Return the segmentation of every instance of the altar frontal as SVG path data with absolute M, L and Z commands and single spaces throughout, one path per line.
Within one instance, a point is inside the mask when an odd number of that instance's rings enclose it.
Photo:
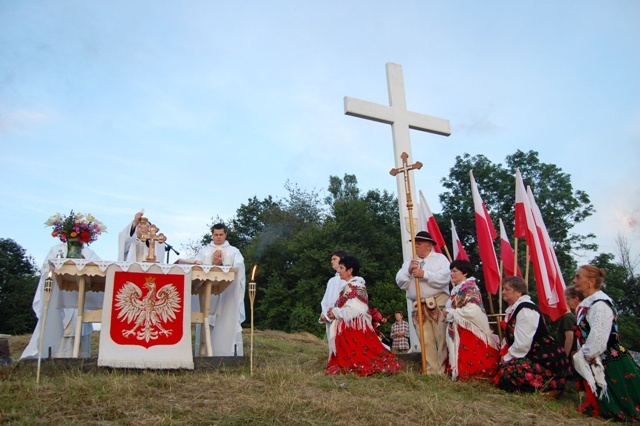
M 107 282 L 113 282 L 113 286 L 106 286 L 103 309 L 103 316 L 98 365 L 119 368 L 194 369 L 191 347 L 191 282 L 189 275 L 140 272 L 111 271 L 112 277 L 107 277 Z

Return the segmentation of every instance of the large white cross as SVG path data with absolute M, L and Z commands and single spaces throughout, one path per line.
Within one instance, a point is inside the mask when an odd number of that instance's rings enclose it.
M 407 110 L 402 71 L 401 65 L 387 62 L 386 66 L 389 106 L 377 104 L 362 100 L 348 97 L 344 98 L 345 114 L 388 124 L 392 126 L 395 168 L 403 167 L 401 156 L 404 151 L 409 155 L 410 162 L 416 161 L 412 157 L 409 129 L 413 129 L 446 136 L 451 134 L 450 122 L 448 120 L 417 113 Z M 407 200 L 403 177 L 399 173 L 396 177 L 400 216 L 403 256 L 405 260 L 412 258 L 413 254 L 409 240 L 411 238 L 405 216 Z M 411 193 L 415 194 L 415 186 L 412 179 L 410 179 Z
M 403 152 L 407 153 L 411 162 L 416 161 L 412 157 L 409 129 L 414 129 L 446 136 L 451 134 L 450 124 L 448 120 L 421 114 L 407 110 L 402 71 L 401 65 L 387 62 L 386 66 L 389 106 L 382 105 L 349 97 L 344 98 L 345 114 L 389 124 L 392 128 L 394 150 L 395 168 L 401 168 L 403 164 L 401 156 Z M 409 224 L 405 217 L 407 209 L 407 199 L 402 174 L 398 173 L 396 177 L 402 239 L 403 257 L 405 261 L 412 258 L 413 254 L 410 242 Z M 413 322 L 409 320 L 410 328 L 410 340 L 413 351 L 420 352 L 420 343 Z M 409 176 L 410 189 L 412 194 L 416 194 L 414 181 Z M 407 298 L 407 307 L 409 314 L 412 310 L 412 303 Z

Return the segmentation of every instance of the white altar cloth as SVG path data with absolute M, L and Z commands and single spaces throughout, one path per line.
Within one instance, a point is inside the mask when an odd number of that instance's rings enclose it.
M 134 262 L 94 261 L 82 259 L 57 258 L 50 260 L 50 266 L 57 284 L 63 295 L 63 303 L 65 307 L 78 308 L 78 315 L 77 328 L 80 328 L 83 322 L 103 323 L 104 328 L 103 294 L 106 287 L 113 285 L 113 273 L 120 271 L 125 272 L 148 272 L 156 274 L 180 274 L 185 276 L 185 282 L 191 282 L 191 294 L 198 294 L 202 300 L 208 300 L 211 294 L 221 294 L 233 281 L 236 270 L 232 267 L 208 265 L 173 264 Z M 191 323 L 198 323 L 208 327 L 208 304 L 202 304 L 200 311 L 186 315 Z M 78 358 L 80 341 L 78 337 L 81 333 L 78 330 L 74 344 L 73 358 Z M 207 338 L 206 347 L 206 356 L 212 356 L 211 340 Z M 85 312 L 86 308 L 95 310 Z

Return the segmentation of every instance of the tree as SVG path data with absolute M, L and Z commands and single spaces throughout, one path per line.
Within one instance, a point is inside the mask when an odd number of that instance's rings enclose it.
M 395 285 L 395 275 L 402 262 L 402 257 L 396 198 L 387 192 L 371 191 L 361 195 L 355 175 L 345 175 L 344 180 L 332 175 L 329 180 L 329 194 L 324 205 L 318 201 L 318 191 L 305 191 L 288 182 L 289 197 L 283 200 L 265 199 L 261 201 L 254 198 L 238 209 L 236 217 L 231 221 L 233 230 L 242 236 L 244 258 L 249 269 L 249 258 L 258 263 L 255 325 L 259 328 L 269 328 L 287 331 L 307 331 L 321 336 L 325 329 L 318 323 L 319 305 L 332 272 L 329 262 L 330 252 L 342 248 L 358 257 L 362 265 L 361 275 L 365 278 L 371 302 L 384 314 L 406 307 L 404 295 Z
M 515 171 L 520 170 L 526 185 L 531 186 L 542 214 L 562 270 L 565 281 L 573 276 L 576 266 L 572 253 L 578 250 L 596 250 L 598 246 L 591 242 L 594 234 L 582 235 L 570 233 L 574 226 L 589 217 L 594 211 L 587 194 L 581 190 L 574 190 L 572 186 L 570 176 L 554 165 L 541 163 L 535 151 L 523 152 L 519 150 L 514 154 L 506 157 L 506 167 L 492 162 L 483 155 L 472 156 L 465 154 L 456 157 L 455 165 L 450 169 L 449 176 L 440 180 L 447 191 L 439 196 L 443 209 L 437 219 L 442 230 L 450 229 L 450 218 L 454 221 L 461 241 L 467 250 L 473 263 L 480 265 L 477 247 L 474 212 L 470 187 L 469 171 L 473 170 L 479 191 L 493 221 L 497 224 L 500 217 L 509 231 L 514 229 L 515 184 Z M 524 243 L 519 251 L 519 264 L 524 266 Z M 509 236 L 513 238 L 513 230 Z
M 24 249 L 14 241 L 10 239 L 0 239 L 0 313 L 0 333 L 14 334 L 21 334 L 30 333 L 35 326 L 37 320 L 32 309 L 32 301 L 38 283 L 37 270 L 31 257 L 26 255 Z

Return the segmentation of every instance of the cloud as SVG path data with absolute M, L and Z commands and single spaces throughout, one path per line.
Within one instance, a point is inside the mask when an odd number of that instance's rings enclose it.
M 483 111 L 475 111 L 464 117 L 462 121 L 456 124 L 456 130 L 462 132 L 473 135 L 483 136 L 487 136 L 499 134 L 503 129 L 493 121 L 492 118 L 491 108 L 488 108 Z
M 50 120 L 51 116 L 45 113 L 39 111 L 21 110 L 16 110 L 7 112 L 0 110 L 0 134 L 5 132 L 5 134 L 30 128 L 32 125 L 41 123 Z

